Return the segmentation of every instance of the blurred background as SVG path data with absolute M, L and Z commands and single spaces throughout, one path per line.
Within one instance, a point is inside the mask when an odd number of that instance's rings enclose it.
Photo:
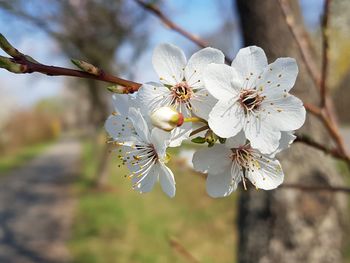
M 112 111 L 111 94 L 105 89 L 109 84 L 65 77 L 51 77 L 37 74 L 17 75 L 0 70 L 0 262 L 77 262 L 81 263 L 114 262 L 350 262 L 349 195 L 343 193 L 311 192 L 283 188 L 268 192 L 241 189 L 224 199 L 212 199 L 206 195 L 204 175 L 192 171 L 190 161 L 194 150 L 190 144 L 171 150 L 172 160 L 170 166 L 176 176 L 177 188 L 176 198 L 170 200 L 158 187 L 151 193 L 142 196 L 131 190 L 131 182 L 124 178 L 125 171 L 117 165 L 116 158 L 105 143 L 107 137 L 103 127 L 104 121 Z M 119 76 L 140 82 L 158 81 L 151 63 L 152 50 L 160 43 L 169 42 L 181 47 L 188 57 L 199 48 L 187 39 L 166 27 L 158 18 L 147 12 L 133 1 L 117 0 L 0 0 L 0 30 L 15 47 L 45 64 L 72 67 L 70 59 L 75 58 L 87 61 Z M 152 1 L 174 22 L 204 39 L 213 47 L 222 49 L 231 59 L 242 46 L 254 44 L 264 48 L 270 62 L 281 56 L 296 57 L 301 72 L 293 92 L 304 101 L 315 102 L 319 100 L 296 45 L 284 20 L 277 0 L 219 0 L 167 1 Z M 348 103 L 350 99 L 350 2 L 346 0 L 335 0 L 331 2 L 330 31 L 330 62 L 328 82 L 343 135 L 350 151 L 350 109 Z M 350 186 L 350 173 L 346 165 L 303 145 L 295 144 L 281 158 L 287 182 L 300 182 L 310 185 L 327 185 Z M 321 50 L 321 22 L 324 0 L 290 0 L 297 22 L 309 32 L 315 58 L 319 61 Z M 309 117 L 302 131 L 325 143 L 329 138 L 318 121 Z

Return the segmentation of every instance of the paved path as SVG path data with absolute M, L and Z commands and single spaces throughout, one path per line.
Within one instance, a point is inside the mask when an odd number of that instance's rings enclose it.
M 59 142 L 51 147 L 39 157 L 23 167 L 12 172 L 3 178 L 0 178 L 0 263 L 54 263 L 69 262 L 69 254 L 67 249 L 64 244 L 69 237 L 69 229 L 71 224 L 74 205 L 74 201 L 69 186 L 78 170 L 78 166 L 80 153 L 80 145 L 75 141 L 66 139 Z

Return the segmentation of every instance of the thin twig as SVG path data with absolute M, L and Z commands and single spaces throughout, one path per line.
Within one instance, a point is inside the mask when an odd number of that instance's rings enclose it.
M 208 129 L 210 128 L 208 127 L 210 126 L 207 125 L 203 126 L 195 130 L 190 133 L 190 136 L 192 136 Z
M 185 247 L 176 240 L 170 237 L 169 242 L 172 248 L 178 252 L 181 255 L 189 262 L 194 263 L 199 263 L 199 261 L 190 253 L 189 252 Z
M 300 184 L 292 183 L 284 183 L 278 188 L 276 189 L 295 189 L 303 191 L 320 191 L 335 192 L 339 192 L 343 193 L 350 194 L 350 188 L 348 187 L 337 187 L 325 185 L 326 186 L 309 186 Z
M 125 93 L 132 93 L 136 91 L 140 88 L 141 84 L 114 76 L 105 72 L 101 70 L 100 74 L 96 75 L 88 73 L 83 71 L 66 68 L 35 63 L 22 58 L 23 59 L 14 59 L 14 63 L 15 62 L 24 66 L 22 73 L 31 73 L 36 72 L 44 74 L 51 76 L 69 76 L 82 78 L 89 79 L 93 79 L 106 82 L 115 84 L 120 85 L 126 88 Z
M 307 70 L 316 86 L 318 89 L 320 86 L 321 78 L 318 70 L 309 47 L 306 35 L 308 34 L 301 28 L 297 26 L 291 7 L 287 0 L 278 0 L 284 17 L 289 29 L 293 36 L 300 51 L 302 58 Z
M 325 0 L 324 7 L 322 25 L 322 65 L 321 80 L 320 84 L 321 102 L 321 108 L 325 107 L 326 101 L 326 91 L 327 93 L 326 86 L 327 76 L 329 57 L 329 31 L 328 27 L 329 23 L 329 13 L 331 0 Z
M 317 149 L 325 153 L 326 154 L 328 154 L 335 158 L 340 159 L 346 162 L 350 165 L 350 157 L 338 151 L 338 149 L 336 149 L 330 148 L 324 145 L 317 142 L 310 137 L 306 135 L 300 134 L 298 134 L 296 139 L 295 142 L 300 142 Z
M 208 43 L 199 37 L 192 34 L 173 22 L 155 5 L 151 3 L 145 3 L 144 1 L 140 0 L 135 0 L 136 4 L 137 3 L 143 8 L 147 11 L 148 11 L 160 19 L 167 27 L 183 36 L 192 42 L 203 48 L 209 47 Z M 229 64 L 233 61 L 230 59 L 225 55 L 225 62 Z
M 305 30 L 304 30 L 295 23 L 295 19 L 293 15 L 291 7 L 288 0 L 278 0 L 287 25 L 297 44 L 302 58 L 305 65 L 308 71 L 310 76 L 319 90 L 321 94 L 322 108 L 320 112 L 315 106 L 308 110 L 314 114 L 323 122 L 329 133 L 334 140 L 337 145 L 338 149 L 343 155 L 348 156 L 344 143 L 343 139 L 340 134 L 338 126 L 331 113 L 332 113 L 331 107 L 329 102 L 330 100 L 326 93 L 326 75 L 328 64 L 328 58 L 327 53 L 324 59 L 322 73 L 322 77 L 316 66 L 315 61 L 311 55 L 310 47 L 307 41 L 307 34 Z M 330 0 L 325 0 L 329 3 L 325 3 L 325 12 L 324 16 L 327 17 L 326 25 L 328 26 L 328 17 Z M 323 44 L 327 46 L 327 48 L 325 48 L 324 52 L 328 52 L 328 35 L 326 38 L 327 43 Z M 313 110 L 317 109 L 317 111 Z

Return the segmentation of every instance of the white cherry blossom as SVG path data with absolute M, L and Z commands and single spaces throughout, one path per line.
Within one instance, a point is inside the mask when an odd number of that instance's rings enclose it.
M 126 143 L 120 143 L 120 145 L 117 149 L 119 159 L 127 166 L 131 173 L 128 177 L 132 179 L 133 189 L 141 193 L 148 192 L 152 190 L 156 182 L 159 181 L 162 189 L 169 197 L 175 197 L 175 181 L 172 171 L 166 166 L 167 158 L 166 149 L 168 146 L 170 141 L 169 137 L 170 133 L 164 131 L 157 128 L 152 128 L 151 130 L 143 116 L 141 114 L 139 110 L 133 108 L 129 110 L 129 116 L 134 128 L 136 132 L 136 136 L 131 140 Z
M 208 93 L 203 84 L 203 72 L 207 65 L 212 63 L 216 63 L 220 64 L 224 63 L 224 56 L 221 51 L 213 48 L 205 48 L 193 54 L 187 62 L 184 52 L 176 46 L 169 44 L 161 44 L 155 48 L 152 61 L 155 70 L 159 77 L 161 83 L 151 83 L 143 84 L 138 93 L 139 104 L 144 106 L 147 111 L 152 112 L 158 108 L 164 106 L 172 106 L 186 117 L 190 117 L 194 114 L 201 118 L 208 119 L 208 115 L 216 100 Z
M 264 52 L 261 48 L 254 46 L 250 46 L 239 51 L 231 66 L 214 64 L 209 65 L 206 69 L 204 75 L 204 81 L 206 88 L 218 101 L 210 113 L 208 122 L 211 129 L 220 137 L 227 138 L 234 136 L 243 130 L 252 147 L 258 149 L 263 153 L 271 153 L 277 150 L 281 136 L 281 131 L 291 131 L 300 128 L 303 124 L 305 120 L 305 109 L 301 100 L 290 94 L 289 91 L 294 85 L 298 72 L 298 68 L 295 60 L 291 58 L 279 58 L 274 62 L 268 65 L 266 56 Z
M 123 94 L 113 94 L 112 99 L 114 108 L 114 112 L 108 117 L 105 123 L 105 128 L 107 132 L 114 142 L 120 142 L 125 142 L 124 143 L 134 136 L 136 135 L 136 133 L 132 123 L 129 118 L 129 109 L 134 108 L 135 104 L 134 99 L 129 95 Z
M 283 181 L 284 175 L 279 161 L 268 155 L 263 154 L 257 150 L 252 148 L 247 141 L 242 130 L 239 134 L 226 140 L 225 144 L 217 144 L 210 148 L 204 148 L 199 150 L 194 154 L 193 159 L 194 169 L 198 171 L 208 173 L 207 181 L 206 185 L 208 194 L 213 197 L 222 197 L 227 196 L 237 189 L 238 183 L 242 181 L 245 189 L 247 183 L 246 178 L 257 188 L 268 190 L 278 187 Z

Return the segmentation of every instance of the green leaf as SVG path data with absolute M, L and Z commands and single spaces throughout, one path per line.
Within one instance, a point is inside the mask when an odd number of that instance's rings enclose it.
M 202 137 L 197 137 L 191 140 L 194 144 L 195 143 L 202 144 L 206 142 L 206 139 Z

